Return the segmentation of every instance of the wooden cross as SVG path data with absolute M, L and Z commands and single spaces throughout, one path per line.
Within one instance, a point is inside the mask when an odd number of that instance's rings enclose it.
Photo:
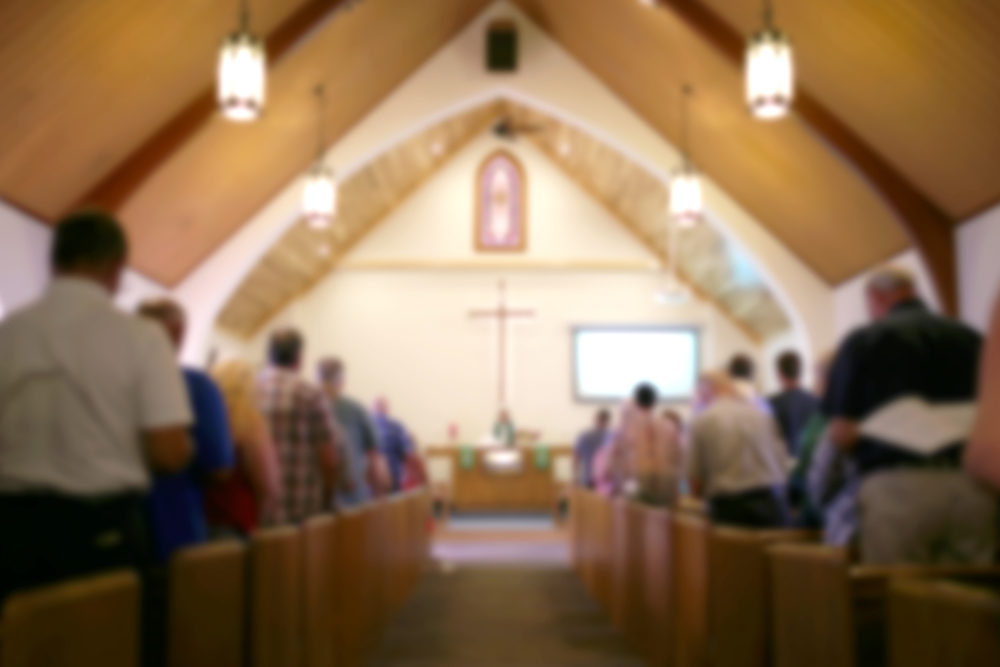
M 499 327 L 498 340 L 498 405 L 502 408 L 507 407 L 506 364 L 506 337 L 507 319 L 526 318 L 534 317 L 535 313 L 533 310 L 508 308 L 506 304 L 506 283 L 502 280 L 498 283 L 499 297 L 499 306 L 493 309 L 478 309 L 469 311 L 469 316 L 474 319 L 486 318 L 497 319 Z

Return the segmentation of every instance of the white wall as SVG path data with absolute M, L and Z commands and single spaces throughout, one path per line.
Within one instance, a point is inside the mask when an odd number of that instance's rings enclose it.
M 957 245 L 961 316 L 969 323 L 981 329 L 987 328 L 1000 288 L 1000 204 L 966 222 L 957 229 Z
M 382 151 L 431 124 L 470 107 L 503 96 L 556 115 L 618 148 L 664 180 L 679 162 L 678 152 L 624 103 L 509 2 L 502 1 L 490 6 L 451 42 L 431 58 L 328 151 L 327 158 L 345 179 Z M 704 186 L 708 220 L 745 252 L 789 311 L 805 351 L 829 345 L 833 328 L 832 290 L 770 233 L 712 182 Z M 185 353 L 191 360 L 201 359 L 211 334 L 211 325 L 227 298 L 266 249 L 296 220 L 300 182 L 293 182 L 184 282 L 176 292 L 196 315 L 194 325 L 198 330 Z M 513 17 L 518 23 L 523 58 L 518 73 L 511 75 L 491 75 L 482 68 L 482 40 L 486 24 L 499 16 Z
M 50 227 L 5 202 L 0 199 L 0 308 L 8 313 L 33 301 L 44 291 L 49 279 L 49 252 L 52 233 Z M 142 299 L 166 293 L 166 289 L 134 271 L 126 270 L 116 301 L 120 307 L 131 311 Z
M 497 328 L 494 323 L 470 320 L 466 311 L 495 305 L 497 280 L 507 280 L 510 305 L 534 308 L 538 317 L 512 325 L 508 364 L 512 407 L 521 426 L 540 429 L 549 441 L 567 441 L 590 420 L 594 405 L 578 404 L 573 399 L 570 334 L 573 325 L 609 323 L 694 325 L 701 328 L 704 366 L 721 365 L 736 351 L 756 353 L 755 345 L 711 306 L 698 302 L 665 308 L 653 300 L 663 276 L 651 268 L 627 270 L 553 269 L 549 266 L 581 266 L 610 259 L 639 267 L 655 265 L 655 259 L 601 207 L 528 143 L 511 148 L 522 161 L 529 183 L 530 250 L 521 257 L 504 256 L 509 264 L 499 271 L 492 256 L 477 255 L 472 249 L 473 183 L 479 162 L 500 144 L 485 134 L 461 151 L 350 254 L 345 265 L 278 316 L 250 346 L 256 359 L 261 360 L 267 331 L 277 323 L 299 326 L 307 336 L 307 368 L 320 357 L 336 353 L 348 362 L 350 392 L 366 402 L 384 392 L 423 442 L 442 442 L 448 422 L 458 422 L 463 437 L 477 439 L 489 426 L 496 410 Z

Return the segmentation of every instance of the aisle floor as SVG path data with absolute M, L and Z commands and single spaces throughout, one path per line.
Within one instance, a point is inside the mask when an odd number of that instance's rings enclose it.
M 565 533 L 533 534 L 526 533 L 471 537 L 446 531 L 438 535 L 435 553 L 437 560 L 385 633 L 367 663 L 371 667 L 501 667 L 638 667 L 644 664 L 615 629 L 598 605 L 588 596 L 575 574 L 571 571 L 565 555 Z

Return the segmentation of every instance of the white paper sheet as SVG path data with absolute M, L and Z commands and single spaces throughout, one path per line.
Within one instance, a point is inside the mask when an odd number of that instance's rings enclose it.
M 877 439 L 915 454 L 929 456 L 958 441 L 966 439 L 972 431 L 976 415 L 976 406 L 974 402 L 949 403 L 932 403 L 918 396 L 904 396 L 881 408 L 861 423 L 860 434 Z

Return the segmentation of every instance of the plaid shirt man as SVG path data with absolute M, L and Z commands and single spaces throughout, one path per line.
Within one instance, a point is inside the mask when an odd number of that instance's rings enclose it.
M 320 465 L 320 448 L 334 446 L 341 441 L 340 432 L 320 391 L 303 380 L 292 370 L 272 367 L 265 370 L 258 379 L 257 389 L 259 406 L 268 424 L 280 461 L 282 473 L 282 498 L 270 520 L 277 524 L 297 523 L 328 508 L 333 498 L 324 497 L 323 477 Z

